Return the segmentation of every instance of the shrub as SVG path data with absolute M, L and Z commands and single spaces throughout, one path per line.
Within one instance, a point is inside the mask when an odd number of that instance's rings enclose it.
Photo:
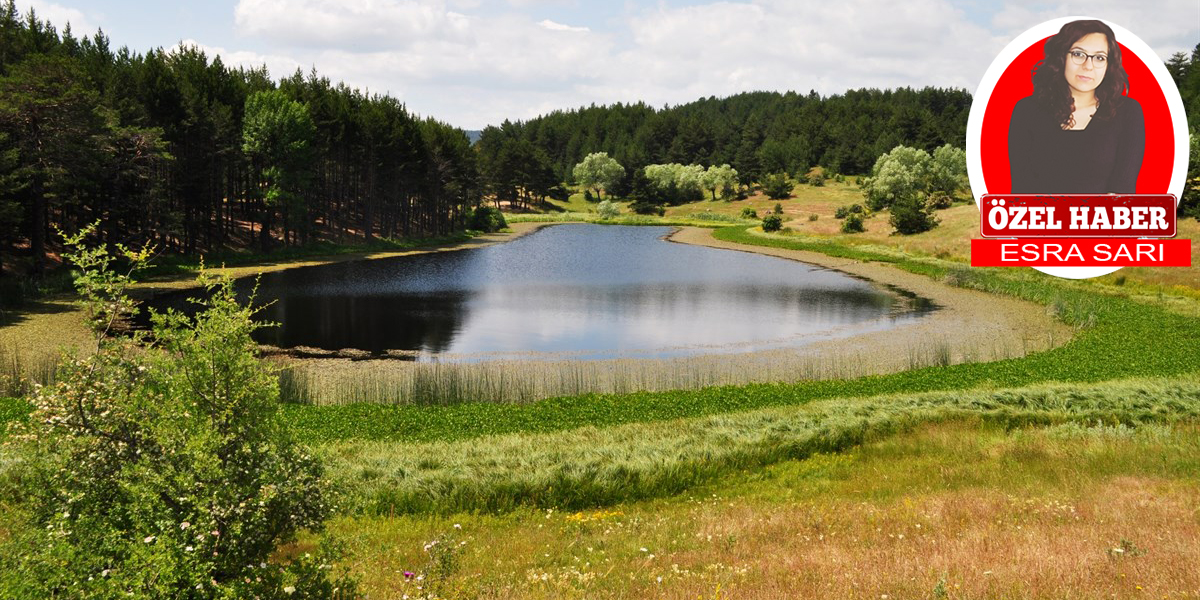
M 865 231 L 863 220 L 861 215 L 856 213 L 852 213 L 847 215 L 841 226 L 841 233 L 857 233 Z
M 665 214 L 665 208 L 660 205 L 640 200 L 629 205 L 630 210 L 636 214 L 664 216 Z
M 755 209 L 748 207 L 744 207 L 741 212 L 741 217 L 745 219 L 757 219 L 758 217 L 757 211 Z
M 780 215 L 782 215 L 784 211 L 782 205 L 778 202 L 773 208 L 773 214 Z
M 584 193 L 584 200 L 588 202 L 593 202 L 594 198 L 590 190 L 585 190 Z
M 809 215 L 808 219 L 810 222 L 814 222 L 818 220 L 819 219 L 819 215 L 815 213 L 813 213 Z
M 780 173 L 768 175 L 762 184 L 762 189 L 770 199 L 785 199 L 790 198 L 794 183 L 790 180 L 786 174 Z
M 762 230 L 765 232 L 770 232 L 779 231 L 782 227 L 782 219 L 779 215 L 771 214 L 764 217 L 762 221 Z
M 840 207 L 835 210 L 835 218 L 840 219 L 846 218 L 850 214 L 863 214 L 865 211 L 864 207 L 860 204 L 856 204 Z
M 805 181 L 809 186 L 819 187 L 823 186 L 827 177 L 823 168 L 819 166 L 812 168 L 805 176 Z
M 930 192 L 927 202 L 929 208 L 936 210 L 950 208 L 953 204 L 954 199 L 953 196 L 945 192 L 939 191 Z
M 560 183 L 550 188 L 548 195 L 551 199 L 564 202 L 569 201 L 570 195 L 571 193 L 569 189 Z
M 897 233 L 908 235 L 927 231 L 937 226 L 939 221 L 932 215 L 933 210 L 920 196 L 909 196 L 897 200 L 891 207 L 890 223 L 895 228 Z
M 320 463 L 290 437 L 276 413 L 278 391 L 276 379 L 254 356 L 252 309 L 238 305 L 231 282 L 200 275 L 212 296 L 194 318 L 175 313 L 153 316 L 153 347 L 138 346 L 139 336 L 113 338 L 107 334 L 134 306 L 125 293 L 132 273 L 114 274 L 112 257 L 103 249 L 80 249 L 68 257 L 82 272 L 77 283 L 98 331 L 94 355 L 66 360 L 56 383 L 37 392 L 31 417 L 14 431 L 20 455 L 8 492 L 23 522 L 0 546 L 0 596 L 8 598 L 252 598 L 350 598 L 354 586 L 344 579 L 330 580 L 328 548 L 297 559 L 272 558 L 280 544 L 292 541 L 299 529 L 318 529 L 331 511 L 329 491 Z M 149 252 L 123 252 L 135 269 L 145 265 Z M 91 228 L 68 240 L 76 247 Z
M 480 206 L 469 212 L 467 216 L 467 228 L 473 230 L 488 232 L 489 233 L 499 231 L 508 226 L 501 211 L 493 207 Z
M 844 175 L 840 173 L 836 173 L 833 178 L 835 182 L 840 183 L 844 183 L 845 181 L 845 177 Z
M 603 200 L 597 207 L 597 211 L 601 219 L 608 220 L 617 217 L 620 212 L 619 206 L 608 200 Z

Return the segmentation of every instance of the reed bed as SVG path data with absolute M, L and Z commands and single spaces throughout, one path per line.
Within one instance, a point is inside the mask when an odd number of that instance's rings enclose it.
M 958 363 L 1021 357 L 1034 350 L 1050 347 L 1053 341 L 1048 338 L 1033 345 L 1025 341 L 992 342 L 990 347 L 957 348 L 941 342 L 913 342 L 906 355 L 884 357 L 855 353 L 819 353 L 800 350 L 777 350 L 659 359 L 561 360 L 511 360 L 423 363 L 395 360 L 353 361 L 346 359 L 317 359 L 291 360 L 281 363 L 279 374 L 282 399 L 286 402 L 319 405 L 340 405 L 359 402 L 407 405 L 445 405 L 474 402 L 525 403 L 548 398 L 589 394 L 621 394 L 645 391 L 691 390 L 714 386 L 841 379 Z
M 744 226 L 756 224 L 757 220 L 740 218 L 711 212 L 703 212 L 667 217 L 633 214 L 622 214 L 609 219 L 602 219 L 596 212 L 564 212 L 560 213 L 534 213 L 505 215 L 507 223 L 564 223 L 569 222 L 578 223 L 629 225 L 668 226 L 680 225 L 710 227 L 737 224 Z
M 18 347 L 0 348 L 0 396 L 9 397 L 17 397 L 26 395 L 37 385 L 45 385 L 53 382 L 59 361 L 59 355 L 51 353 L 32 353 L 22 352 Z
M 604 506 L 634 499 L 669 496 L 730 473 L 823 453 L 838 452 L 924 424 L 960 420 L 996 423 L 1008 428 L 1070 424 L 1105 425 L 1118 432 L 1152 423 L 1193 422 L 1200 417 L 1200 374 L 1174 379 L 1145 379 L 1086 385 L 1044 385 L 1004 390 L 980 390 L 833 399 L 796 406 L 598 428 L 589 426 L 555 432 L 497 435 L 467 440 L 412 443 L 385 441 L 340 441 L 322 446 L 334 473 L 346 481 L 355 508 L 375 513 L 447 513 L 477 511 L 502 512 L 525 506 L 577 509 Z

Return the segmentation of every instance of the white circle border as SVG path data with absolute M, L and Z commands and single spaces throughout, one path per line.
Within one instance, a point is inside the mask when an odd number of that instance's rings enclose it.
M 1189 154 L 1186 116 L 1180 94 L 1163 62 L 1153 50 L 1138 37 L 1124 28 L 1106 20 L 1083 16 L 1074 16 L 1055 19 L 1035 25 L 1012 40 L 995 58 L 985 73 L 973 97 L 966 131 L 966 154 L 969 182 L 978 208 L 983 194 L 988 193 L 983 176 L 980 142 L 984 115 L 991 95 L 999 79 L 1018 56 L 1035 43 L 1058 32 L 1064 24 L 1078 20 L 1100 20 L 1112 28 L 1122 46 L 1136 55 L 1151 71 L 1164 95 L 1170 112 L 1175 139 L 1174 163 L 1167 193 L 1174 194 L 1178 204 L 1185 183 Z M 1114 272 L 1122 267 L 1032 267 L 1038 271 L 1061 278 L 1080 279 L 1095 277 Z

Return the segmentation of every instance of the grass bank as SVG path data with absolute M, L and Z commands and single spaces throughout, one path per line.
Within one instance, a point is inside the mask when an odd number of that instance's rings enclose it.
M 1194 542 L 1200 535 L 1200 428 L 1194 422 L 1138 426 L 1071 422 L 1043 427 L 1011 427 L 968 418 L 926 425 L 837 454 L 823 453 L 734 474 L 694 488 L 685 495 L 579 511 L 523 508 L 506 514 L 410 515 L 347 515 L 333 521 L 331 529 L 348 541 L 349 563 L 371 597 L 421 597 L 557 599 L 661 598 L 671 600 L 763 598 L 955 598 L 960 599 L 1193 598 L 1200 594 L 1200 547 Z
M 668 497 L 732 473 L 825 453 L 836 453 L 930 423 L 969 419 L 1011 427 L 1068 423 L 1126 425 L 1200 420 L 1200 375 L 1176 380 L 1150 379 L 1087 385 L 1047 385 L 991 391 L 938 392 L 824 400 L 799 406 L 605 427 L 589 426 L 549 433 L 522 433 L 467 440 L 414 443 L 391 441 L 347 441 L 328 443 L 323 449 L 333 469 L 355 496 L 352 505 L 375 514 L 486 512 L 505 512 L 524 506 L 564 509 L 595 508 L 643 498 Z

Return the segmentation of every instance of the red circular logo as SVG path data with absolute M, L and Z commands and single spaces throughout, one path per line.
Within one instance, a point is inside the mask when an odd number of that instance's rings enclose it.
M 983 118 L 980 139 L 981 164 L 986 188 L 989 193 L 1011 193 L 1011 179 L 1008 155 L 1008 131 L 1013 109 L 1018 101 L 1033 94 L 1032 69 L 1043 57 L 1044 38 L 1023 51 L 1011 62 L 997 81 L 988 101 Z M 1136 186 L 1136 193 L 1168 193 L 1174 161 L 1175 137 L 1170 110 L 1163 92 L 1151 71 L 1133 51 L 1120 42 L 1122 63 L 1127 75 L 1129 88 L 1127 96 L 1136 100 L 1142 108 L 1145 122 L 1145 151 Z

